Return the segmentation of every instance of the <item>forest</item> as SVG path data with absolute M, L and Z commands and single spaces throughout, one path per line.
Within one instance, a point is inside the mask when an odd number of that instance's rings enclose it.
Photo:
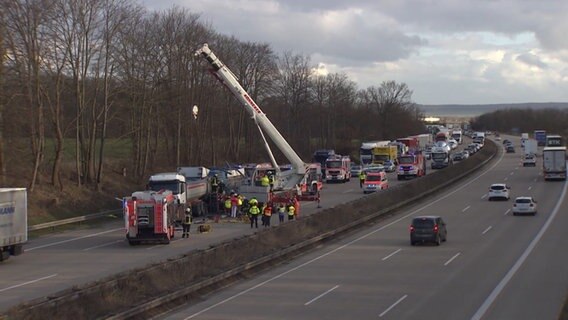
M 405 84 L 377 77 L 377 85 L 362 89 L 344 73 L 321 73 L 308 54 L 294 51 L 274 52 L 269 43 L 247 42 L 218 33 L 197 14 L 188 9 L 176 7 L 163 11 L 149 11 L 133 0 L 5 0 L 0 11 L 0 186 L 28 187 L 31 205 L 39 212 L 86 210 L 95 211 L 113 205 L 114 199 L 138 186 L 142 188 L 149 174 L 186 165 L 222 166 L 228 163 L 265 162 L 268 158 L 256 126 L 236 99 L 207 71 L 207 64 L 192 53 L 205 42 L 233 72 L 243 86 L 300 156 L 308 163 L 315 148 L 332 148 L 343 154 L 356 155 L 361 141 L 392 139 L 424 131 L 421 111 L 412 100 L 412 90 Z M 195 117 L 191 112 L 197 105 L 200 113 Z M 277 153 L 278 162 L 287 162 Z

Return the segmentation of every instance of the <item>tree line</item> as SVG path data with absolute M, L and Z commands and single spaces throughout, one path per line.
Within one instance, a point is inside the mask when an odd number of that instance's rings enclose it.
M 62 170 L 72 171 L 75 185 L 100 190 L 112 155 L 105 154 L 105 147 L 111 139 L 127 139 L 131 155 L 126 167 L 142 180 L 157 167 L 192 165 L 222 165 L 226 162 L 259 162 L 268 160 L 256 126 L 234 97 L 208 73 L 207 64 L 192 53 L 204 43 L 208 43 L 217 56 L 234 72 L 242 85 L 304 160 L 309 161 L 314 150 L 320 148 L 335 148 L 339 153 L 348 154 L 363 140 L 392 139 L 424 131 L 421 112 L 412 100 L 412 92 L 405 83 L 377 80 L 377 85 L 361 89 L 344 73 L 319 74 L 309 55 L 292 51 L 276 53 L 268 43 L 247 42 L 217 32 L 197 14 L 179 7 L 157 12 L 149 11 L 133 0 L 4 0 L 0 11 L 0 176 L 4 185 L 14 166 L 29 167 L 28 188 L 32 193 L 37 183 L 49 183 L 61 191 L 69 181 L 62 179 Z M 8 161 L 15 151 L 24 151 L 26 158 Z M 191 112 L 194 106 L 200 109 L 196 119 Z M 277 153 L 279 161 L 286 161 Z
M 470 122 L 473 130 L 492 130 L 505 133 L 511 133 L 518 134 L 524 132 L 532 133 L 535 130 L 545 130 L 549 133 L 563 136 L 565 142 L 568 135 L 568 110 L 555 108 L 536 109 L 530 108 L 506 108 L 508 109 L 499 110 L 481 115 L 472 119 Z

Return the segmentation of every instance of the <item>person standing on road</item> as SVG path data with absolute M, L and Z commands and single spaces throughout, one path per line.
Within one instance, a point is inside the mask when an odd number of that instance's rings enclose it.
M 230 215 L 231 211 L 231 205 L 232 207 L 231 201 L 231 197 L 227 197 L 224 202 L 225 213 L 227 216 Z
M 263 209 L 263 226 L 266 227 L 270 227 L 272 212 L 272 204 L 269 202 L 268 202 Z
M 288 207 L 288 220 L 293 220 L 295 216 L 295 208 L 293 204 L 291 203 Z
M 230 198 L 231 206 L 231 216 L 232 218 L 236 218 L 239 204 L 239 200 L 236 194 L 234 193 L 232 193 Z
M 252 204 L 249 210 L 249 215 L 251 226 L 251 228 L 253 228 L 253 224 L 257 229 L 258 227 L 258 215 L 260 214 L 260 210 L 257 205 L 256 203 L 254 204 Z
M 189 237 L 190 229 L 192 222 L 192 217 L 191 208 L 189 207 L 187 208 L 186 209 L 184 219 L 182 224 L 183 230 L 182 238 L 184 238 Z
M 362 188 L 364 181 L 365 183 L 366 176 L 364 171 L 362 170 L 359 175 L 360 188 Z
M 284 205 L 285 204 L 280 204 L 278 211 L 279 223 L 283 223 L 284 222 L 285 212 L 286 214 L 286 209 Z

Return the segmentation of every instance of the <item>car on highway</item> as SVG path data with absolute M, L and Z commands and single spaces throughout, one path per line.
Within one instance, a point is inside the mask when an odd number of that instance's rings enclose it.
M 389 186 L 387 176 L 384 171 L 370 171 L 366 173 L 365 180 L 362 185 L 363 193 L 367 194 L 381 190 L 387 189 Z
M 495 199 L 500 199 L 509 200 L 510 197 L 509 192 L 510 188 L 508 185 L 501 183 L 495 183 L 497 184 L 493 184 L 489 187 L 488 200 L 491 201 Z
M 507 144 L 511 143 L 511 141 L 507 139 L 504 139 L 502 142 L 503 145 L 507 145 Z
M 352 177 L 358 177 L 361 172 L 362 172 L 363 168 L 361 165 L 352 164 L 350 169 Z
M 514 216 L 524 214 L 536 215 L 537 211 L 537 203 L 532 197 L 528 196 L 522 196 L 516 198 L 513 204 L 512 212 Z
M 383 166 L 386 172 L 394 172 L 396 170 L 396 166 L 394 162 L 390 160 L 388 160 L 383 163 Z
M 524 156 L 522 160 L 523 167 L 528 166 L 536 166 L 536 156 L 532 154 L 528 154 Z
M 363 169 L 363 170 L 366 174 L 374 172 L 383 172 L 385 171 L 385 167 L 382 165 L 373 164 L 373 165 L 364 166 Z
M 476 144 L 469 144 L 466 148 L 470 154 L 471 155 L 475 154 L 478 151 L 477 146 Z
M 469 155 L 468 151 L 464 150 L 464 151 L 457 152 L 452 155 L 452 161 L 454 162 L 458 162 L 466 159 L 470 156 Z
M 418 216 L 413 219 L 409 228 L 410 230 L 410 242 L 413 246 L 418 243 L 432 243 L 439 245 L 447 240 L 447 230 L 445 221 L 439 216 Z
M 454 139 L 449 139 L 448 142 L 449 147 L 450 145 L 451 150 L 453 150 L 457 148 L 458 146 L 458 142 Z
M 506 149 L 506 153 L 515 153 L 515 149 L 513 145 L 507 145 L 505 149 Z

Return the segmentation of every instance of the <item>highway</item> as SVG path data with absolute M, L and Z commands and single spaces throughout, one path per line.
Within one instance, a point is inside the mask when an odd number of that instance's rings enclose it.
M 180 232 L 169 245 L 145 245 L 130 247 L 125 239 L 123 220 L 118 218 L 115 222 L 91 228 L 87 227 L 32 239 L 24 247 L 25 251 L 23 255 L 9 259 L 0 265 L 0 312 L 14 305 L 34 299 L 44 297 L 59 291 L 90 282 L 124 271 L 144 266 L 184 254 L 195 249 L 204 249 L 216 243 L 254 232 L 246 223 L 212 223 L 213 231 L 206 234 L 195 234 L 195 224 L 189 239 L 180 239 Z M 316 202 L 302 202 L 300 215 L 308 215 L 324 209 L 365 196 L 359 187 L 358 179 L 354 178 L 349 183 L 325 184 L 321 198 L 321 208 L 317 208 Z M 397 181 L 395 173 L 389 173 L 390 186 L 396 186 L 406 181 Z M 272 217 L 272 224 L 278 224 L 278 217 Z M 201 219 L 196 218 L 196 223 Z
M 431 319 L 556 319 L 568 292 L 568 274 L 565 269 L 568 262 L 567 239 L 564 230 L 568 222 L 568 205 L 565 199 L 567 182 L 544 182 L 540 173 L 541 159 L 537 163 L 537 167 L 521 167 L 520 162 L 519 138 L 513 140 L 518 149 L 516 154 L 501 153 L 490 165 L 439 195 L 426 199 L 382 222 L 312 251 L 289 263 L 205 297 L 199 302 L 162 316 L 166 319 Z M 413 216 L 427 214 L 441 215 L 447 222 L 449 240 L 438 247 L 433 245 L 410 246 L 408 227 Z M 538 214 L 534 216 L 512 216 L 511 211 L 513 198 L 526 195 L 534 196 L 538 203 Z M 511 186 L 511 201 L 488 201 L 486 197 L 489 185 L 503 182 Z

